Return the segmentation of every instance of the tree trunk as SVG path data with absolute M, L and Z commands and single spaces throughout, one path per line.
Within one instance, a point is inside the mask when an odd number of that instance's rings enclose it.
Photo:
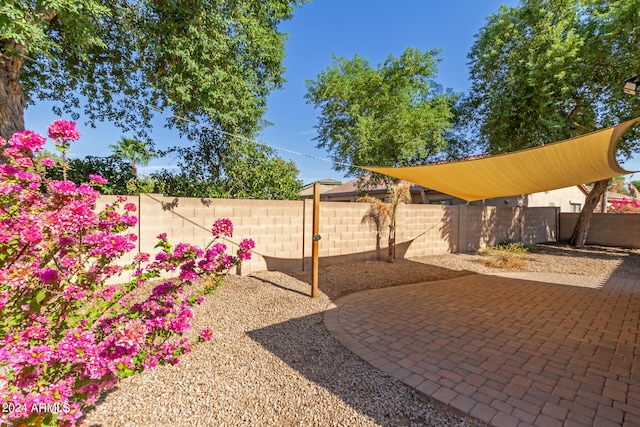
M 388 262 L 394 263 L 393 252 L 393 251 L 395 243 L 395 227 L 392 225 L 390 225 L 388 247 Z
M 19 81 L 19 77 L 24 61 L 21 56 L 6 56 L 0 52 L 0 136 L 7 140 L 16 132 L 24 129 L 24 101 L 22 87 Z M 4 156 L 2 156 L 0 150 L 0 161 L 4 163 Z M 23 50 L 19 45 L 17 51 L 22 52 Z
M 420 188 L 420 192 L 423 205 L 424 204 L 429 204 L 424 187 L 418 187 Z
M 584 206 L 580 214 L 570 241 L 571 245 L 578 247 L 582 247 L 585 245 L 592 215 L 594 210 L 603 194 L 607 189 L 609 180 L 607 179 L 596 182 L 593 188 L 586 198 Z

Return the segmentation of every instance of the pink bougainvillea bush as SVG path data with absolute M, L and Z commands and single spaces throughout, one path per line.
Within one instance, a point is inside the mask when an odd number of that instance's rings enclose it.
M 640 202 L 637 200 L 622 199 L 620 200 L 613 200 L 608 208 L 608 212 L 613 213 L 640 213 Z
M 46 139 L 30 130 L 15 133 L 8 142 L 0 139 L 8 163 L 0 165 L 0 398 L 2 405 L 0 425 L 49 425 L 72 426 L 78 424 L 85 408 L 95 403 L 101 392 L 113 387 L 117 380 L 163 364 L 176 364 L 180 356 L 190 351 L 190 343 L 184 336 L 191 326 L 192 307 L 203 302 L 206 294 L 212 292 L 231 268 L 250 258 L 254 242 L 249 239 L 243 239 L 234 255 L 226 254 L 227 246 L 217 240 L 222 236 L 232 237 L 233 225 L 228 219 L 219 219 L 212 226 L 212 243 L 204 249 L 184 242 L 172 247 L 164 234 L 158 235 L 157 254 L 138 253 L 131 264 L 121 266 L 116 263 L 121 256 L 135 248 L 136 236 L 126 231 L 137 223 L 136 207 L 122 198 L 101 210 L 96 209 L 99 186 L 106 182 L 101 176 L 91 174 L 88 184 L 77 185 L 68 181 L 44 180 L 43 170 L 55 164 L 49 159 L 34 160 L 34 153 L 42 149 Z M 79 136 L 73 122 L 57 120 L 49 128 L 49 135 L 59 145 L 65 147 Z M 106 280 L 124 271 L 131 270 L 133 279 L 121 285 L 105 285 Z M 199 332 L 198 341 L 212 339 L 211 329 Z M 174 272 L 177 278 L 165 281 L 160 280 L 161 272 Z M 205 286 L 192 286 L 203 274 L 210 278 Z M 141 292 L 151 279 L 155 285 L 150 292 Z

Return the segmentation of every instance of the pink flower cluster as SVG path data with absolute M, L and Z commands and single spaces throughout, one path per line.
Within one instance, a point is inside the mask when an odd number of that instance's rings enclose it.
M 202 330 L 201 330 L 199 334 L 199 338 L 203 341 L 208 341 L 212 339 L 213 337 L 213 333 L 211 329 L 210 328 L 206 328 Z
M 0 136 L 0 147 L 8 145 L 4 150 L 4 155 L 8 158 L 11 165 L 16 166 L 22 169 L 28 168 L 33 166 L 33 160 L 32 162 L 33 153 L 40 151 L 44 146 L 46 139 L 40 135 L 29 130 L 25 130 L 16 133 L 11 136 L 7 144 Z M 21 173 L 27 173 L 23 169 Z M 10 167 L 7 165 L 1 165 L 5 167 Z
M 79 139 L 80 135 L 76 128 L 76 124 L 74 121 L 62 120 L 57 120 L 48 126 L 48 133 L 49 137 L 58 142 L 62 142 L 75 141 Z
M 613 200 L 609 208 L 608 207 L 608 212 L 615 213 L 640 213 L 640 201 L 633 199 L 634 200 L 623 199 L 621 200 Z
M 124 266 L 115 263 L 120 257 L 135 248 L 136 235 L 125 232 L 137 223 L 136 206 L 123 198 L 99 211 L 96 206 L 99 194 L 92 185 L 106 182 L 98 175 L 90 175 L 91 184 L 76 185 L 68 181 L 46 181 L 39 173 L 39 168 L 54 165 L 48 161 L 33 165 L 33 152 L 42 148 L 45 139 L 29 130 L 14 135 L 4 153 L 10 162 L 0 167 L 0 332 L 0 402 L 21 410 L 0 413 L 0 425 L 76 425 L 86 407 L 95 403 L 102 391 L 113 388 L 117 380 L 163 364 L 174 364 L 191 349 L 191 342 L 182 336 L 191 328 L 194 313 L 191 307 L 204 302 L 204 296 L 214 289 L 208 286 L 187 295 L 185 288 L 204 275 L 210 276 L 216 284 L 233 267 L 250 258 L 254 243 L 249 238 L 241 241 L 235 255 L 226 254 L 226 245 L 214 241 L 220 236 L 232 237 L 233 225 L 228 219 L 220 219 L 213 224 L 214 242 L 204 249 L 187 243 L 170 244 L 165 233 L 158 236 L 160 252 L 155 256 L 145 253 L 135 254 L 132 263 Z M 57 121 L 49 129 L 49 135 L 58 142 L 68 142 L 79 138 L 73 122 Z M 178 279 L 157 284 L 149 295 L 138 295 L 140 286 L 159 277 L 161 271 L 175 271 Z M 132 270 L 133 280 L 118 286 L 106 285 L 104 281 L 124 270 Z M 56 417 L 50 412 L 36 412 L 40 405 L 57 408 Z M 211 329 L 204 329 L 198 340 L 212 339 Z M 123 213 L 119 208 L 124 202 Z
M 214 222 L 212 229 L 212 234 L 215 236 L 223 236 L 232 237 L 233 233 L 233 225 L 230 220 L 225 218 L 226 219 L 219 219 Z

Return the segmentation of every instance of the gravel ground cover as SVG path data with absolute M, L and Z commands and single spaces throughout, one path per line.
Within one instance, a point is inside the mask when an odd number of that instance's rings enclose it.
M 320 297 L 309 299 L 310 272 L 291 274 L 263 272 L 244 277 L 229 276 L 222 287 L 202 305 L 197 308 L 192 333 L 209 326 L 215 333 L 213 340 L 198 345 L 175 366 L 165 366 L 121 381 L 115 389 L 105 394 L 85 418 L 85 425 L 92 426 L 411 426 L 480 426 L 485 424 L 430 401 L 411 388 L 377 370 L 351 353 L 334 339 L 324 327 L 322 313 L 330 302 L 343 295 L 365 289 L 457 277 L 475 272 L 489 273 L 482 257 L 474 254 L 451 254 L 403 260 L 390 263 L 376 261 L 328 266 L 320 270 Z M 614 274 L 628 277 L 640 274 L 640 252 L 631 250 L 592 248 L 580 251 L 560 245 L 544 245 L 528 256 L 523 270 L 592 275 Z

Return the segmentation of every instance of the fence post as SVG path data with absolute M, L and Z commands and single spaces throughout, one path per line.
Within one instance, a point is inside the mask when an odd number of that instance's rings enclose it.
M 320 191 L 319 184 L 317 181 L 314 185 L 313 219 L 312 257 L 312 280 L 311 297 L 315 299 L 318 295 L 318 261 L 319 239 L 320 239 L 319 232 L 319 225 Z

